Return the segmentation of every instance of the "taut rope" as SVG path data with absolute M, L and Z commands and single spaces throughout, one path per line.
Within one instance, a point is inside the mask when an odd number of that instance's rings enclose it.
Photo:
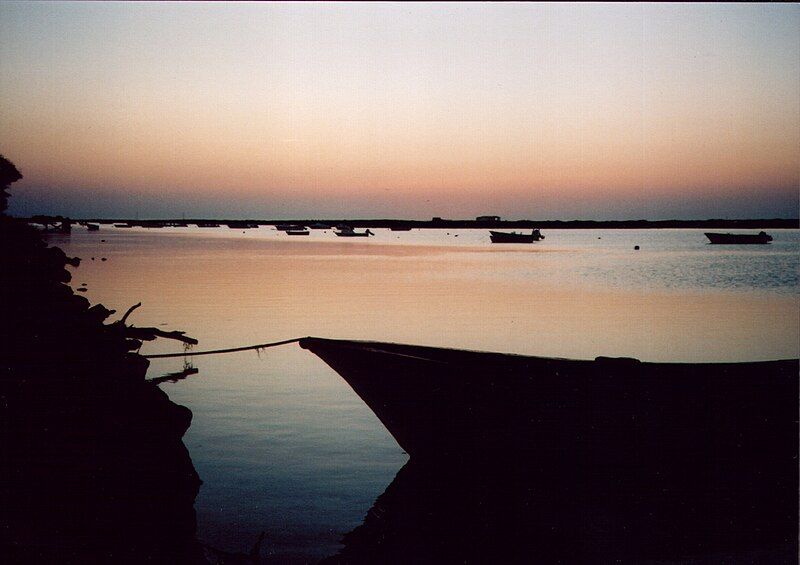
M 146 359 L 169 358 L 220 354 L 237 352 L 251 350 L 258 350 L 282 345 L 292 343 L 298 342 L 303 338 L 293 338 L 293 339 L 254 345 L 232 348 L 203 351 L 186 351 L 182 353 L 156 354 L 144 355 Z

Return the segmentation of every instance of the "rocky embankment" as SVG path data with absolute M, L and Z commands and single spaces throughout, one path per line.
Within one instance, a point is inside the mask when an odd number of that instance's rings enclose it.
M 24 223 L 5 215 L 9 185 L 21 177 L 12 163 L 0 155 L 0 309 L 0 412 L 3 452 L 1 477 L 0 546 L 4 562 L 131 562 L 197 562 L 202 552 L 195 539 L 194 499 L 201 483 L 182 440 L 192 418 L 190 410 L 171 402 L 165 393 L 144 379 L 148 361 L 136 353 L 143 339 L 153 338 L 144 328 L 129 328 L 124 320 L 108 323 L 113 312 L 74 293 L 68 284 L 71 276 L 66 266 L 78 267 L 79 259 L 67 257 L 60 249 L 47 246 L 39 233 Z

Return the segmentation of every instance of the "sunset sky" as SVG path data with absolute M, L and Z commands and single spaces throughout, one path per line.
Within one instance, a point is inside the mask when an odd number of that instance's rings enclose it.
M 0 9 L 0 149 L 26 176 L 12 188 L 11 212 L 18 215 L 48 213 L 84 217 L 330 217 L 459 218 L 487 214 L 536 219 L 591 219 L 748 217 L 797 217 L 800 185 L 800 6 L 796 4 L 666 5 L 565 4 L 151 3 L 3 3 Z

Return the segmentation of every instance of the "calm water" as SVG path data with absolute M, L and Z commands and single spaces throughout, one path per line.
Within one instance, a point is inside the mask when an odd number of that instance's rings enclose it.
M 774 230 L 775 241 L 769 246 L 709 246 L 700 230 L 548 230 L 544 241 L 528 246 L 491 246 L 486 230 L 378 230 L 370 240 L 343 240 L 320 230 L 307 237 L 290 237 L 266 227 L 250 230 L 182 228 L 150 230 L 105 228 L 91 234 L 78 227 L 70 236 L 51 236 L 51 241 L 84 261 L 74 272 L 73 287 L 87 283 L 87 298 L 123 312 L 136 301 L 144 305 L 130 317 L 131 323 L 183 330 L 200 340 L 200 349 L 243 345 L 308 335 L 403 342 L 564 357 L 629 356 L 655 361 L 741 361 L 797 357 L 800 352 L 800 231 Z M 199 374 L 176 384 L 162 384 L 172 399 L 191 408 L 195 417 L 185 440 L 204 485 L 196 502 L 200 539 L 222 549 L 247 552 L 262 530 L 266 532 L 264 554 L 274 562 L 313 562 L 336 551 L 341 535 L 358 525 L 374 500 L 408 459 L 374 416 L 336 374 L 311 354 L 292 345 L 269 350 L 193 359 Z M 181 359 L 153 361 L 150 377 L 182 369 Z M 142 353 L 179 352 L 179 346 L 168 342 L 144 345 Z

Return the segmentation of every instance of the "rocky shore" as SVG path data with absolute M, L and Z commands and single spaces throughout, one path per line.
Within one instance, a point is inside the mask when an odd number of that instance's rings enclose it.
M 181 438 L 191 423 L 191 411 L 170 401 L 165 393 L 145 379 L 148 361 L 136 353 L 143 339 L 154 338 L 145 328 L 132 328 L 123 320 L 107 322 L 114 312 L 75 294 L 68 284 L 72 276 L 66 266 L 78 267 L 80 259 L 67 257 L 60 249 L 47 246 L 39 233 L 22 221 L 6 216 L 8 186 L 22 177 L 13 164 L 0 155 L 0 262 L 3 271 L 0 280 L 0 418 L 2 425 L 3 464 L 0 479 L 0 553 L 4 562 L 47 562 L 70 563 L 120 562 L 183 563 L 202 562 L 202 548 L 195 539 L 194 500 L 201 483 Z

